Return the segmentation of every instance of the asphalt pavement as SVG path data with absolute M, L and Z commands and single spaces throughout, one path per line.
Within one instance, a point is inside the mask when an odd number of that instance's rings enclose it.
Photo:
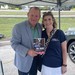
M 0 49 L 0 58 L 2 61 L 3 65 L 4 75 L 18 75 L 17 70 L 17 69 L 14 65 L 13 63 L 14 59 L 14 51 L 9 44 L 7 45 L 1 46 Z M 69 58 L 67 54 L 68 59 L 67 60 L 67 64 L 68 66 L 67 67 L 68 69 L 66 74 L 63 75 L 75 75 L 75 65 Z M 38 74 L 39 75 L 41 75 L 39 71 Z

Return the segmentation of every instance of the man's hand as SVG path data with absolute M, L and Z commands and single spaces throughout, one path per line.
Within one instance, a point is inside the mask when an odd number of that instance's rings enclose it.
M 38 55 L 38 53 L 32 49 L 30 49 L 27 54 L 33 57 Z

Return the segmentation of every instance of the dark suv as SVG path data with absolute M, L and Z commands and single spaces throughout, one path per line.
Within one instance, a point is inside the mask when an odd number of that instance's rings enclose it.
M 67 44 L 68 54 L 73 63 L 75 63 L 75 28 L 69 28 L 65 33 L 65 34 L 67 38 Z

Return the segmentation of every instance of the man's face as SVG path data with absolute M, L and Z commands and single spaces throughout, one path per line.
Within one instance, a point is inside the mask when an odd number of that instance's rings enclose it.
M 33 8 L 32 8 L 28 14 L 28 19 L 30 23 L 34 28 L 36 24 L 38 22 L 40 18 L 40 14 L 39 10 L 37 10 Z

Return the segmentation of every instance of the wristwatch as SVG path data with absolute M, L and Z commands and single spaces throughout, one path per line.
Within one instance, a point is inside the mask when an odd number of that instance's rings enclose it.
M 68 65 L 64 64 L 61 66 L 68 67 L 66 66 Z

